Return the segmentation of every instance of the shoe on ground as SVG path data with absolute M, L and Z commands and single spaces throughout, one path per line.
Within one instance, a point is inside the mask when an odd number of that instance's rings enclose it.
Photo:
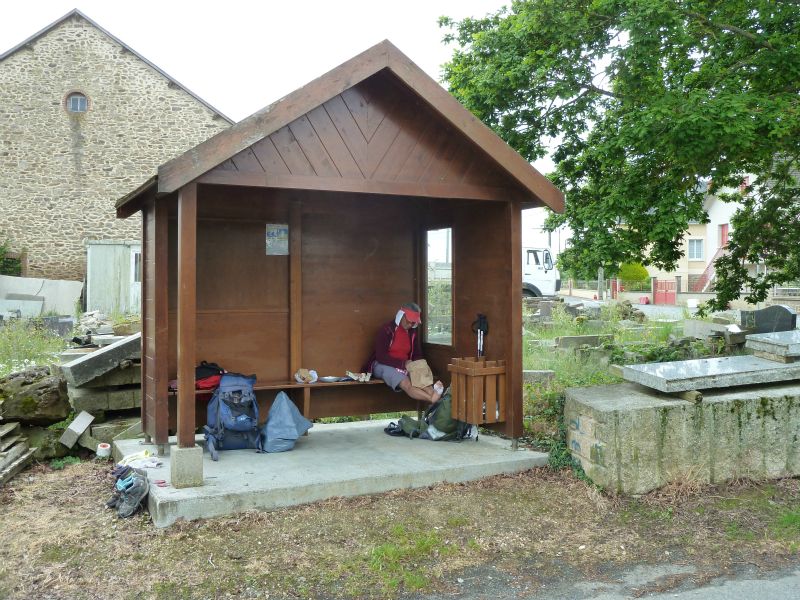
M 117 506 L 117 513 L 119 517 L 124 518 L 132 516 L 139 508 L 142 502 L 146 497 L 149 491 L 149 483 L 146 475 L 135 473 L 133 484 L 121 493 L 120 500 Z

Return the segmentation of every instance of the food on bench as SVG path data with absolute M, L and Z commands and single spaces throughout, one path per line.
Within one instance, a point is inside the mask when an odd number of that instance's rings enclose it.
M 313 383 L 317 381 L 318 375 L 316 371 L 303 368 L 300 368 L 294 375 L 295 380 L 299 383 Z
M 362 382 L 367 382 L 371 380 L 372 373 L 355 373 L 350 371 L 346 371 L 347 377 L 355 381 Z

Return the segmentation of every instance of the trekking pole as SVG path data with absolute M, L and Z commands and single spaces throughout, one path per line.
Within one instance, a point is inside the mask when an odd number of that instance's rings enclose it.
M 477 335 L 477 357 L 484 357 L 484 345 L 485 337 L 488 333 L 488 320 L 486 316 L 480 313 L 478 313 L 476 321 L 472 323 L 472 329 Z

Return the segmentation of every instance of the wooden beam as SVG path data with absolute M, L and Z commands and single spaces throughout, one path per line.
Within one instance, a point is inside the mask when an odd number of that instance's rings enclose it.
M 297 370 L 302 367 L 302 240 L 302 206 L 299 201 L 295 201 L 290 204 L 289 223 L 289 265 L 290 287 L 289 309 L 290 329 L 289 335 L 290 345 L 290 379 Z
M 511 188 L 504 188 L 487 186 L 447 183 L 379 181 L 330 177 L 279 175 L 250 172 L 216 171 L 205 174 L 197 179 L 197 183 L 232 186 L 341 192 L 420 197 L 466 199 L 497 201 L 507 201 L 511 199 L 520 199 L 520 192 Z
M 178 307 L 177 330 L 178 391 L 177 414 L 178 444 L 180 448 L 189 448 L 195 446 L 195 399 L 196 297 L 196 253 L 197 217 L 197 183 L 190 183 L 179 190 L 178 203 Z
M 506 409 L 506 433 L 509 437 L 520 438 L 523 433 L 522 367 L 522 313 L 521 210 L 519 202 L 509 202 L 508 206 L 509 266 L 510 288 L 508 316 L 508 325 L 509 339 L 506 354 L 507 358 L 506 387 L 507 400 Z
M 147 203 L 142 209 L 141 270 L 141 305 L 140 309 L 141 321 L 141 338 L 142 342 L 141 359 L 140 391 L 141 397 L 140 414 L 142 430 L 147 437 L 148 444 L 155 435 L 154 430 L 148 426 L 148 413 L 154 411 L 155 405 L 151 405 L 148 395 L 148 382 L 154 378 L 154 373 L 150 372 L 148 365 L 149 354 L 147 350 L 147 339 L 153 337 L 153 329 L 148 322 L 148 318 L 153 319 L 148 301 L 151 286 L 148 281 L 152 273 L 153 257 L 150 247 L 155 230 L 153 226 L 153 233 L 148 234 L 148 224 L 155 214 L 155 203 Z

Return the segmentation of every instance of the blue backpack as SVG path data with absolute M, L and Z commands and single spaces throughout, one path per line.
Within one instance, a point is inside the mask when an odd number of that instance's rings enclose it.
M 260 431 L 258 425 L 259 412 L 255 393 L 253 388 L 256 381 L 256 375 L 248 376 L 236 373 L 224 373 L 221 378 L 219 386 L 213 394 L 207 408 L 207 424 L 204 428 L 206 445 L 213 461 L 218 461 L 218 450 L 255 449 L 259 452 L 263 451 Z

